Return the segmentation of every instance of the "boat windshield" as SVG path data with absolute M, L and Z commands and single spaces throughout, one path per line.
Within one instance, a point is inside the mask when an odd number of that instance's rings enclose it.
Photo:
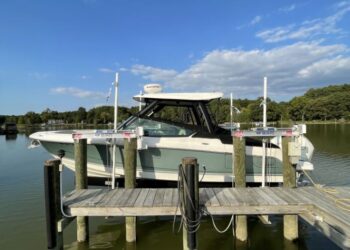
M 188 136 L 200 131 L 202 133 L 211 133 L 213 130 L 213 126 L 215 126 L 215 122 L 208 113 L 207 108 L 204 103 L 175 101 L 169 102 L 156 100 L 148 105 L 136 115 L 128 119 L 120 128 L 124 130 L 132 130 L 139 126 L 144 127 L 145 135 L 152 136 Z
M 123 128 L 123 129 L 128 130 L 133 130 L 137 128 L 138 127 L 143 127 L 145 136 L 159 137 L 163 136 L 165 137 L 169 137 L 188 136 L 194 133 L 195 132 L 191 129 L 185 128 L 183 127 L 154 120 L 152 120 L 144 118 L 136 118 L 135 120 Z

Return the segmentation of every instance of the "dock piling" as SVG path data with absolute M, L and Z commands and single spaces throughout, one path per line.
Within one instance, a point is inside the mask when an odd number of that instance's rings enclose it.
M 59 250 L 63 249 L 63 233 L 58 231 L 58 222 L 62 217 L 60 206 L 61 202 L 60 191 L 60 181 L 59 166 L 61 161 L 58 159 L 54 159 L 45 161 L 44 168 L 44 175 L 45 197 L 46 223 L 47 237 L 47 249 L 55 249 Z
M 87 139 L 75 139 L 74 142 L 75 169 L 75 174 L 76 190 L 86 189 L 88 187 L 87 170 Z M 89 234 L 89 228 L 88 217 L 84 216 L 77 216 L 77 242 L 84 242 L 88 240 Z
M 124 139 L 124 160 L 125 164 L 124 168 L 125 174 L 125 188 L 128 189 L 132 188 L 136 188 L 136 172 L 137 150 L 137 139 L 135 138 L 127 138 L 129 139 Z M 125 217 L 126 233 L 126 241 L 129 242 L 135 242 L 136 240 L 136 217 L 132 217 L 128 216 L 130 217 Z
M 246 180 L 245 157 L 245 137 L 235 137 L 234 135 L 233 140 L 234 149 L 233 154 L 234 156 L 233 163 L 234 185 L 236 187 L 246 187 Z M 246 241 L 248 237 L 247 222 L 247 215 L 235 215 L 235 226 L 233 234 L 239 241 Z
M 196 232 L 198 228 L 197 219 L 198 221 L 199 197 L 198 174 L 198 166 L 197 159 L 193 157 L 186 157 L 182 159 L 181 170 L 183 174 L 181 178 L 182 184 L 182 196 L 184 199 L 184 204 L 185 219 L 183 227 L 183 250 L 195 250 L 198 246 L 198 242 Z
M 288 145 L 291 140 L 291 137 L 282 137 L 283 171 L 283 187 L 291 188 L 295 188 L 296 186 L 296 171 L 295 167 L 291 164 L 289 160 L 288 149 Z M 294 240 L 298 238 L 298 215 L 284 215 L 283 221 L 284 225 L 284 235 L 285 239 L 293 241 Z

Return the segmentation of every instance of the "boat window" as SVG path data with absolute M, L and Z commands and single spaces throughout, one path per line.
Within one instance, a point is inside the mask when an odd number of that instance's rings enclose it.
M 215 126 L 217 125 L 216 113 L 215 115 L 214 112 L 212 109 L 209 104 L 206 105 L 208 112 L 208 113 L 210 117 L 211 121 L 214 127 Z
M 150 117 L 157 119 L 161 119 L 161 120 L 170 122 L 191 125 L 197 125 L 195 121 L 193 113 L 192 108 L 188 107 L 167 106 L 166 106 L 162 106 L 160 109 L 150 115 Z
M 197 106 L 198 120 L 200 124 L 201 127 L 207 131 L 210 131 L 207 123 L 205 117 L 205 115 L 201 107 L 199 106 Z
M 145 136 L 160 137 L 162 136 L 169 137 L 190 136 L 189 135 L 193 134 L 194 131 L 190 129 L 179 126 L 158 121 L 141 118 L 138 118 L 123 128 L 125 130 L 130 130 L 137 129 L 135 128 L 141 126 L 143 127 Z

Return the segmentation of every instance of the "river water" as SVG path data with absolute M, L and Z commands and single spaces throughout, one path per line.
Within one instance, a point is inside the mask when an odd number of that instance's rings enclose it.
M 26 132 L 12 137 L 0 136 L 0 250 L 33 249 L 46 249 L 45 214 L 44 215 L 43 162 L 51 157 L 42 147 L 28 150 L 29 139 Z M 74 222 L 65 230 L 64 237 L 65 249 L 76 250 L 96 249 L 159 250 L 182 249 L 182 234 L 173 234 L 172 229 L 172 218 L 156 217 L 140 218 L 137 225 L 137 244 L 126 244 L 123 218 L 95 218 L 90 218 L 90 243 L 82 244 L 76 243 L 75 228 Z M 221 234 L 214 231 L 210 220 L 206 218 L 202 222 L 198 235 L 199 239 L 199 249 L 203 250 L 220 249 L 315 249 L 339 249 L 332 242 L 305 222 L 300 221 L 300 239 L 294 243 L 283 240 L 283 221 L 281 216 L 273 216 L 271 225 L 264 225 L 255 217 L 249 217 L 249 239 L 247 244 L 243 245 L 234 242 L 231 231 Z M 315 168 L 311 175 L 316 182 L 332 186 L 346 185 L 350 187 L 350 124 L 331 124 L 327 125 L 309 125 L 307 136 L 315 146 L 313 161 Z M 72 190 L 74 183 L 74 175 L 67 170 L 63 175 L 65 191 Z M 215 220 L 220 228 L 224 228 L 230 219 L 226 217 L 220 217 Z

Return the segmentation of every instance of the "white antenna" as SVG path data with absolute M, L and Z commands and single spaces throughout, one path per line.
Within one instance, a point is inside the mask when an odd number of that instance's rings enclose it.
M 115 89 L 115 93 L 114 112 L 114 133 L 116 133 L 117 128 L 118 110 L 118 93 L 119 77 L 119 73 L 117 72 L 115 76 L 115 80 L 114 85 Z M 116 159 L 116 141 L 114 141 L 113 148 L 113 152 L 112 159 L 113 163 L 112 172 L 112 189 L 115 189 L 115 177 Z
M 141 97 L 140 98 L 139 107 L 139 111 L 141 111 L 142 107 Z M 142 91 L 140 91 L 140 96 L 143 96 L 142 95 Z
M 233 95 L 234 94 L 230 93 L 230 129 L 232 132 L 233 124 Z
M 267 101 L 266 103 L 267 95 L 267 77 L 264 77 L 263 98 L 264 98 L 263 101 L 262 106 L 263 104 L 263 128 L 266 128 L 267 126 Z M 262 183 L 262 187 L 265 187 L 265 179 L 266 161 L 266 141 L 267 140 L 263 139 L 262 146 Z
M 267 125 L 267 110 L 266 112 L 267 105 L 266 101 L 267 97 L 267 77 L 264 77 L 264 88 L 263 92 L 264 90 L 263 109 L 263 127 L 265 128 Z

